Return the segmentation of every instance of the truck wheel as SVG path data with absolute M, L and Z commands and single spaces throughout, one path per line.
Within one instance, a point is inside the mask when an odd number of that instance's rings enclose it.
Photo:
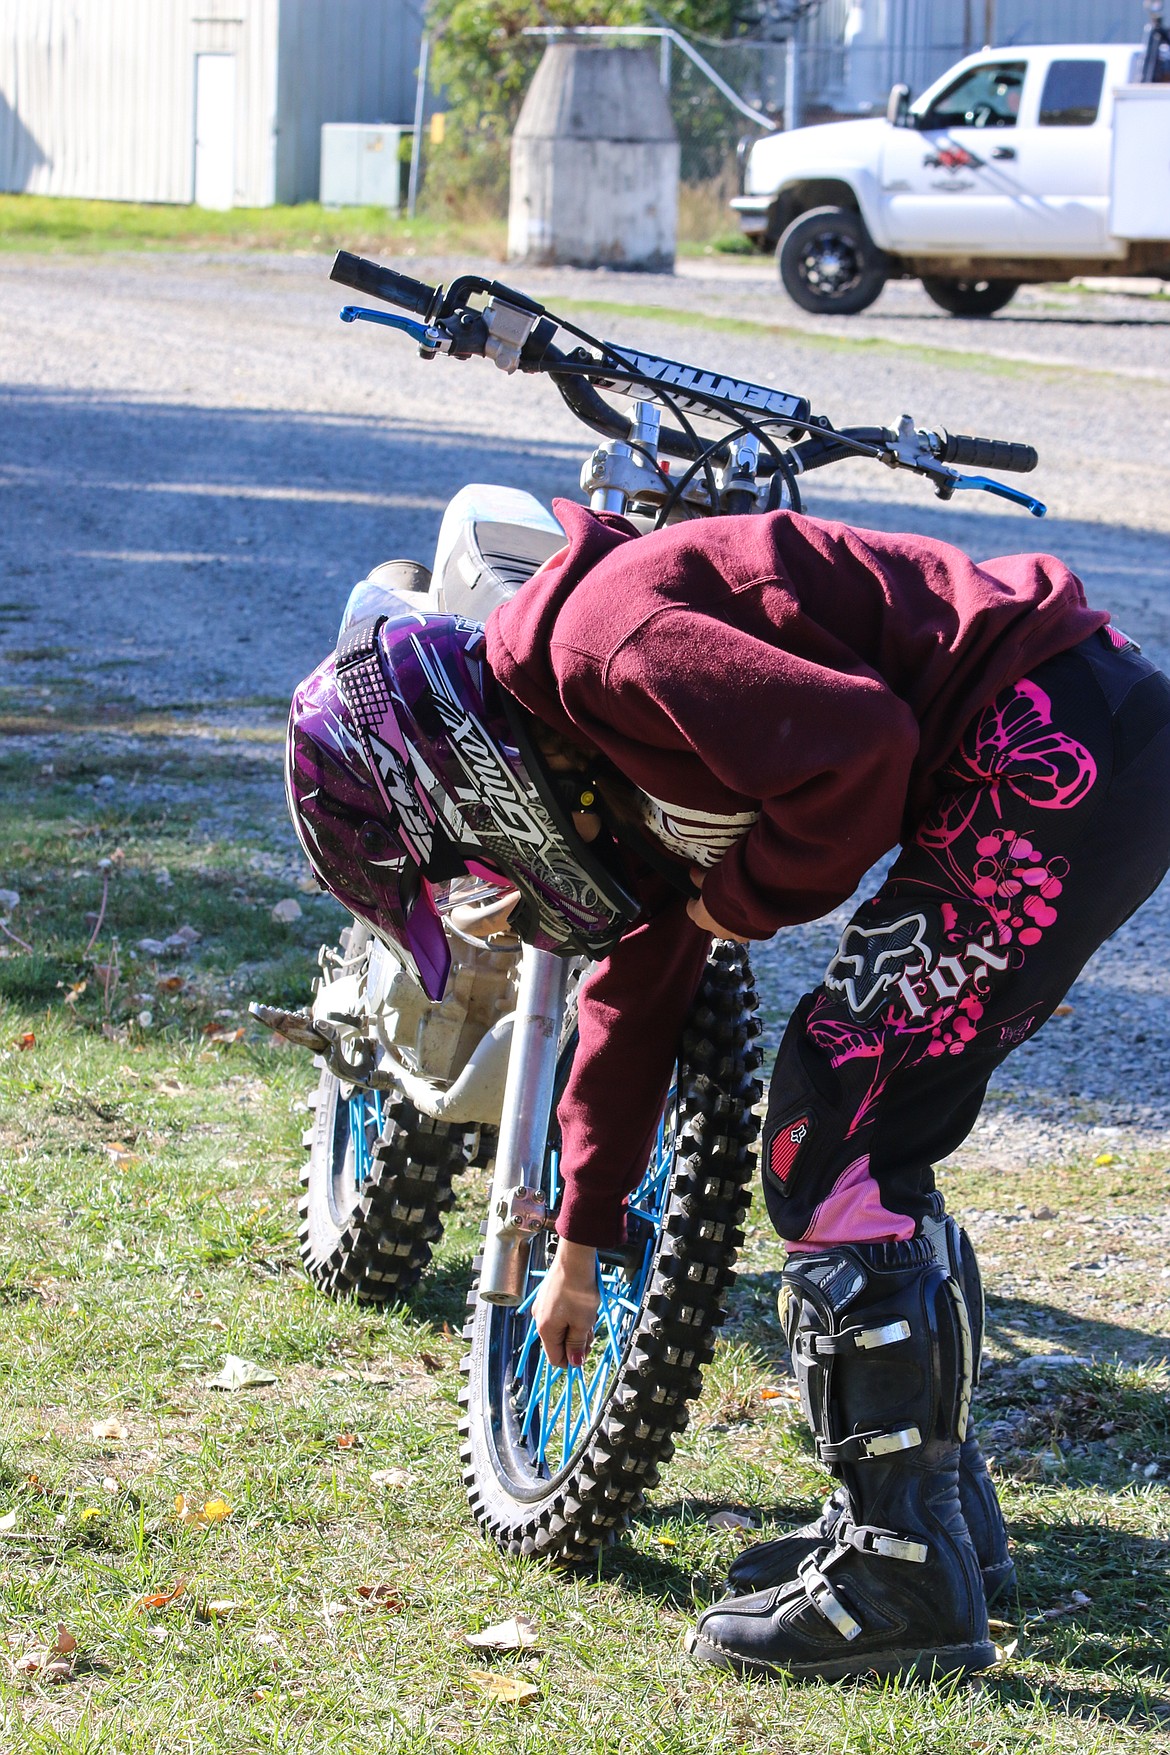
M 859 212 L 838 207 L 822 207 L 801 214 L 785 229 L 776 252 L 780 278 L 791 299 L 804 309 L 817 314 L 856 314 L 875 302 L 886 282 L 887 268 L 884 253 L 873 243 Z
M 958 316 L 978 317 L 989 316 L 1006 306 L 1016 294 L 1020 283 L 1007 280 L 984 279 L 968 280 L 923 277 L 922 286 L 930 299 L 948 313 Z

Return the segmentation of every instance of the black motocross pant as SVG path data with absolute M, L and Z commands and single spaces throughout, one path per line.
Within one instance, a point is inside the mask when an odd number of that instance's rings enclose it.
M 913 1236 L 934 1188 L 933 1164 L 960 1145 L 975 1123 L 993 1070 L 1044 1024 L 1096 948 L 1154 891 L 1170 865 L 1170 679 L 1104 629 L 1007 688 L 968 725 L 941 778 L 943 791 L 901 851 L 880 891 L 858 908 L 820 985 L 796 1007 L 780 1047 L 771 1083 L 763 1146 L 763 1181 L 769 1213 L 781 1237 L 796 1249 Z

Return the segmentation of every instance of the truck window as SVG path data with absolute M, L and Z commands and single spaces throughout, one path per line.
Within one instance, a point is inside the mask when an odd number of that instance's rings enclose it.
M 959 127 L 1011 127 L 1016 125 L 1026 67 L 1024 62 L 1013 61 L 1001 63 L 985 63 L 970 69 L 936 99 L 918 124 L 923 129 L 938 129 Z
M 1041 126 L 1091 126 L 1097 118 L 1105 72 L 1105 62 L 1101 60 L 1054 60 L 1049 66 L 1041 96 L 1039 120 Z

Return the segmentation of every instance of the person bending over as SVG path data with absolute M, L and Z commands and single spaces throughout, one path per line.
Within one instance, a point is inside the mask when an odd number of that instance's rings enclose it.
M 897 848 L 892 866 L 847 924 L 821 984 L 796 1006 L 776 1055 L 761 1146 L 764 1201 L 787 1251 L 779 1309 L 817 1450 L 838 1485 L 814 1524 L 745 1552 L 731 1569 L 731 1595 L 702 1614 L 691 1644 L 696 1657 L 745 1671 L 811 1677 L 982 1668 L 994 1661 L 985 1605 L 1014 1581 L 1004 1524 L 967 1411 L 982 1344 L 982 1292 L 971 1242 L 947 1214 L 932 1168 L 970 1133 L 994 1068 L 1044 1024 L 1094 950 L 1155 890 L 1170 864 L 1170 682 L 1086 597 L 1070 569 L 1046 554 L 975 561 L 941 541 L 878 533 L 788 513 L 690 521 L 644 536 L 620 519 L 557 502 L 567 544 L 478 631 L 452 618 L 407 612 L 360 635 L 392 710 L 396 765 L 431 810 L 422 843 L 399 788 L 366 786 L 338 807 L 368 855 L 343 858 L 289 783 L 301 840 L 323 879 L 382 934 L 434 961 L 428 882 L 467 868 L 458 824 L 474 821 L 479 864 L 518 884 L 517 930 L 552 948 L 582 948 L 582 896 L 609 903 L 607 950 L 580 984 L 578 1052 L 559 1108 L 564 1196 L 555 1221 L 560 1241 L 533 1313 L 552 1365 L 583 1362 L 598 1312 L 596 1252 L 622 1243 L 625 1199 L 641 1173 L 712 937 L 760 941 L 838 909 L 882 856 Z M 426 704 L 456 694 L 499 760 L 561 798 L 559 854 L 534 878 L 531 854 L 489 786 L 476 805 L 435 798 Z M 370 746 L 371 712 L 348 686 L 340 648 L 294 701 L 290 773 L 316 774 L 305 740 L 325 708 Z

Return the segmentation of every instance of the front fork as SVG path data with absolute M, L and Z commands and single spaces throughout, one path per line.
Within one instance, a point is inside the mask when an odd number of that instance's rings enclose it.
M 524 1297 L 530 1253 L 535 1236 L 548 1225 L 549 1216 L 541 1185 L 555 1090 L 557 1066 L 572 960 L 525 944 L 522 954 L 518 994 L 503 1100 L 478 1293 L 482 1302 L 516 1308 Z

